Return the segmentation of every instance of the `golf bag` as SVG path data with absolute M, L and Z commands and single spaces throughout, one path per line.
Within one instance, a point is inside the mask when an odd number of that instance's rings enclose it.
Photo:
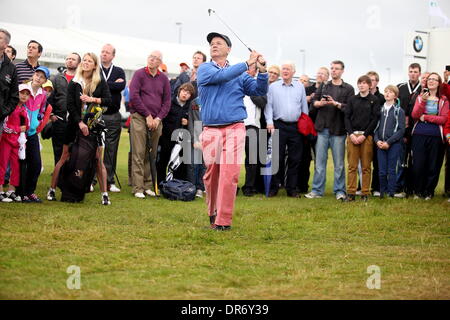
M 79 134 L 71 148 L 69 161 L 68 159 L 61 168 L 59 177 L 58 178 L 58 187 L 62 190 L 61 202 L 79 202 L 84 201 L 85 193 L 89 192 L 90 186 L 95 174 L 97 161 L 96 156 L 98 144 L 98 139 L 94 133 L 86 136 Z
M 105 130 L 105 126 L 101 117 L 104 110 L 98 106 L 93 105 L 85 116 L 83 120 L 87 125 L 89 129 L 89 136 L 84 136 L 79 130 L 75 140 L 70 149 L 70 158 L 65 162 L 61 168 L 58 180 L 58 187 L 62 190 L 61 202 L 80 202 L 84 200 L 85 194 L 89 192 L 90 186 L 95 175 L 97 163 L 97 148 L 102 144 L 102 134 Z
M 195 185 L 188 181 L 177 179 L 173 179 L 174 172 L 177 170 L 181 163 L 180 154 L 182 150 L 181 144 L 183 139 L 182 133 L 180 132 L 177 139 L 177 143 L 175 145 L 172 150 L 170 159 L 168 167 L 168 172 L 165 180 L 160 182 L 160 190 L 164 197 L 170 200 L 193 201 L 195 198 L 196 193 L 196 189 Z

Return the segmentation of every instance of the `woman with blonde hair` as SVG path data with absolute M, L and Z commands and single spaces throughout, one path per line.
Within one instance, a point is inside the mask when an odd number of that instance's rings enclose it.
M 69 145 L 75 141 L 77 135 L 82 135 L 86 137 L 90 134 L 88 126 L 83 120 L 86 113 L 90 108 L 91 105 L 99 105 L 103 107 L 108 107 L 111 103 L 111 95 L 107 83 L 101 78 L 99 62 L 97 56 L 93 53 L 86 53 L 83 58 L 77 69 L 73 80 L 69 83 L 67 95 L 68 125 L 65 132 L 63 150 L 61 157 L 56 165 L 53 173 L 51 186 L 47 194 L 47 200 L 52 201 L 56 200 L 55 190 L 57 183 L 60 169 L 70 156 Z M 106 176 L 106 170 L 102 158 L 102 147 L 100 143 L 97 148 L 97 175 L 102 195 L 102 204 L 107 205 L 111 204 L 107 191 Z

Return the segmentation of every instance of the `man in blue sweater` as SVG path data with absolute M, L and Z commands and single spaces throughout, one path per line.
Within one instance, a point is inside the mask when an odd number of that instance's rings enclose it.
M 245 130 L 244 119 L 248 117 L 243 101 L 244 96 L 261 96 L 267 94 L 268 84 L 268 76 L 266 71 L 264 58 L 259 53 L 252 51 L 247 61 L 230 66 L 227 60 L 228 55 L 231 50 L 231 40 L 225 35 L 213 32 L 208 34 L 207 39 L 210 45 L 211 61 L 200 65 L 198 72 L 198 90 L 200 102 L 202 106 L 201 113 L 204 128 L 201 139 L 203 151 L 203 155 L 207 169 L 204 178 L 211 228 L 217 230 L 227 230 L 231 228 L 232 217 L 245 139 Z M 259 73 L 257 79 L 252 78 L 245 72 L 255 63 Z

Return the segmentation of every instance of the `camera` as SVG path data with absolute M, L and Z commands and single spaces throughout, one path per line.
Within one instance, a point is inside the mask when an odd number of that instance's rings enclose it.
M 330 96 L 328 95 L 322 95 L 322 98 L 328 101 L 330 100 Z
M 424 88 L 423 91 L 423 93 L 429 93 L 429 91 L 430 93 L 429 88 Z

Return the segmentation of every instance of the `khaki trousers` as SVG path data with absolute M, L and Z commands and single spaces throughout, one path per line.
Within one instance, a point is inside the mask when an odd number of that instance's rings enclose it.
M 368 136 L 361 145 L 355 145 L 348 136 L 347 141 L 348 170 L 348 178 L 347 193 L 354 195 L 356 194 L 358 169 L 359 161 L 361 161 L 362 171 L 362 178 L 361 191 L 363 195 L 369 195 L 371 178 L 371 163 L 373 155 L 373 136 Z
M 152 180 L 150 166 L 150 154 L 156 161 L 158 142 L 162 132 L 162 121 L 156 130 L 151 133 L 151 139 L 149 136 L 145 117 L 137 113 L 131 114 L 130 131 L 132 148 L 132 168 L 131 172 L 132 178 L 132 193 L 142 193 L 146 190 L 152 190 Z M 154 177 L 156 182 L 156 177 Z

